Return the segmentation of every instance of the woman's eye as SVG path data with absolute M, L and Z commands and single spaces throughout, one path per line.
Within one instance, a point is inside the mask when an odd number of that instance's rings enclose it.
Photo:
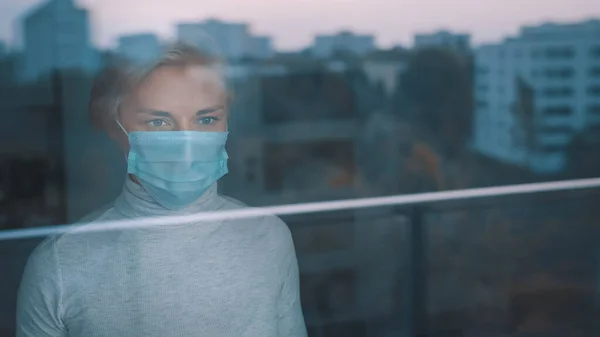
M 199 124 L 208 125 L 213 124 L 217 119 L 213 117 L 203 117 L 205 118 L 201 118 L 198 122 Z
M 165 121 L 161 119 L 154 119 L 156 120 L 152 120 L 148 121 L 148 124 L 153 127 L 161 127 L 167 125 L 166 121 Z

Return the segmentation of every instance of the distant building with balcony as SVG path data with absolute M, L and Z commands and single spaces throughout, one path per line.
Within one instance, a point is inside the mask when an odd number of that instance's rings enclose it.
M 158 57 L 161 49 L 160 41 L 156 35 L 151 33 L 127 35 L 119 37 L 117 51 L 120 56 L 135 62 L 148 62 Z
M 470 49 L 470 35 L 460 33 L 456 34 L 448 31 L 443 30 L 429 34 L 417 34 L 414 38 L 414 47 L 418 49 L 420 48 L 437 47 L 451 49 L 460 52 L 468 52 Z
M 23 65 L 20 77 L 21 81 L 31 81 L 49 74 L 54 70 L 72 69 L 90 73 L 95 71 L 98 66 L 98 57 L 90 39 L 90 28 L 88 11 L 77 6 L 73 0 L 49 0 L 30 10 L 22 19 Z
M 408 52 L 401 48 L 397 47 L 392 49 L 376 51 L 369 54 L 364 57 L 362 63 L 366 75 L 372 83 L 382 85 L 383 88 L 388 96 L 391 96 L 395 91 L 398 84 L 399 75 L 406 69 L 408 58 Z
M 273 52 L 270 38 L 262 36 L 253 36 L 250 31 L 247 23 L 230 23 L 214 19 L 210 19 L 205 21 L 196 23 L 181 23 L 177 25 L 177 37 L 179 41 L 193 45 L 200 49 L 216 54 L 229 60 L 237 61 L 246 57 L 267 58 L 271 56 Z
M 566 162 L 565 151 L 574 135 L 589 128 L 598 128 L 600 124 L 600 31 L 600 21 L 593 20 L 572 24 L 544 24 L 540 26 L 523 27 L 519 35 L 505 40 L 499 44 L 482 46 L 475 51 L 475 147 L 485 154 L 507 162 L 523 166 L 540 173 L 555 173 L 564 169 Z
M 311 50 L 313 56 L 320 58 L 328 58 L 338 53 L 347 53 L 362 56 L 376 49 L 374 35 L 359 35 L 346 31 L 333 35 L 317 35 L 314 40 Z

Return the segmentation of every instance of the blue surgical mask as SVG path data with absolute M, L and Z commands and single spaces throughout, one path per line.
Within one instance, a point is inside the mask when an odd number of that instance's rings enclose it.
M 127 160 L 128 166 L 127 172 L 136 176 L 140 183 L 153 198 L 160 204 L 169 209 L 175 210 L 184 208 L 200 198 L 214 183 L 228 172 L 227 164 L 228 156 L 225 148 L 228 132 L 176 131 L 148 131 L 127 133 L 121 124 L 117 121 L 119 125 L 128 136 L 130 149 Z

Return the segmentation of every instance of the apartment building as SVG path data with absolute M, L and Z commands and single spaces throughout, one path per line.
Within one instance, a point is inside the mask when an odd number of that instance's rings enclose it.
M 518 36 L 509 38 L 498 44 L 481 46 L 475 50 L 475 94 L 476 98 L 475 129 L 475 147 L 489 156 L 542 173 L 557 173 L 564 169 L 566 162 L 566 149 L 575 134 L 589 128 L 597 128 L 600 123 L 600 30 L 600 21 L 593 20 L 572 24 L 547 24 L 522 28 Z

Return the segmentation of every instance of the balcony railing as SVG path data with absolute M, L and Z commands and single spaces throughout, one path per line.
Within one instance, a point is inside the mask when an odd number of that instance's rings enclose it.
M 597 225 L 600 217 L 600 208 L 595 206 L 600 195 L 600 178 L 417 194 L 287 205 L 172 217 L 150 218 L 89 224 L 77 230 L 85 232 L 134 229 L 182 223 L 252 218 L 266 214 L 277 214 L 288 223 L 294 236 L 301 273 L 301 288 L 305 318 L 311 336 L 517 336 L 521 333 L 539 332 L 539 336 L 569 335 L 590 336 L 600 333 L 597 317 L 600 312 L 600 229 Z M 73 229 L 73 224 L 4 231 L 0 232 L 3 270 L 15 270 L 2 294 L 1 331 L 12 331 L 14 294 L 26 256 L 37 241 L 28 240 L 64 233 Z

